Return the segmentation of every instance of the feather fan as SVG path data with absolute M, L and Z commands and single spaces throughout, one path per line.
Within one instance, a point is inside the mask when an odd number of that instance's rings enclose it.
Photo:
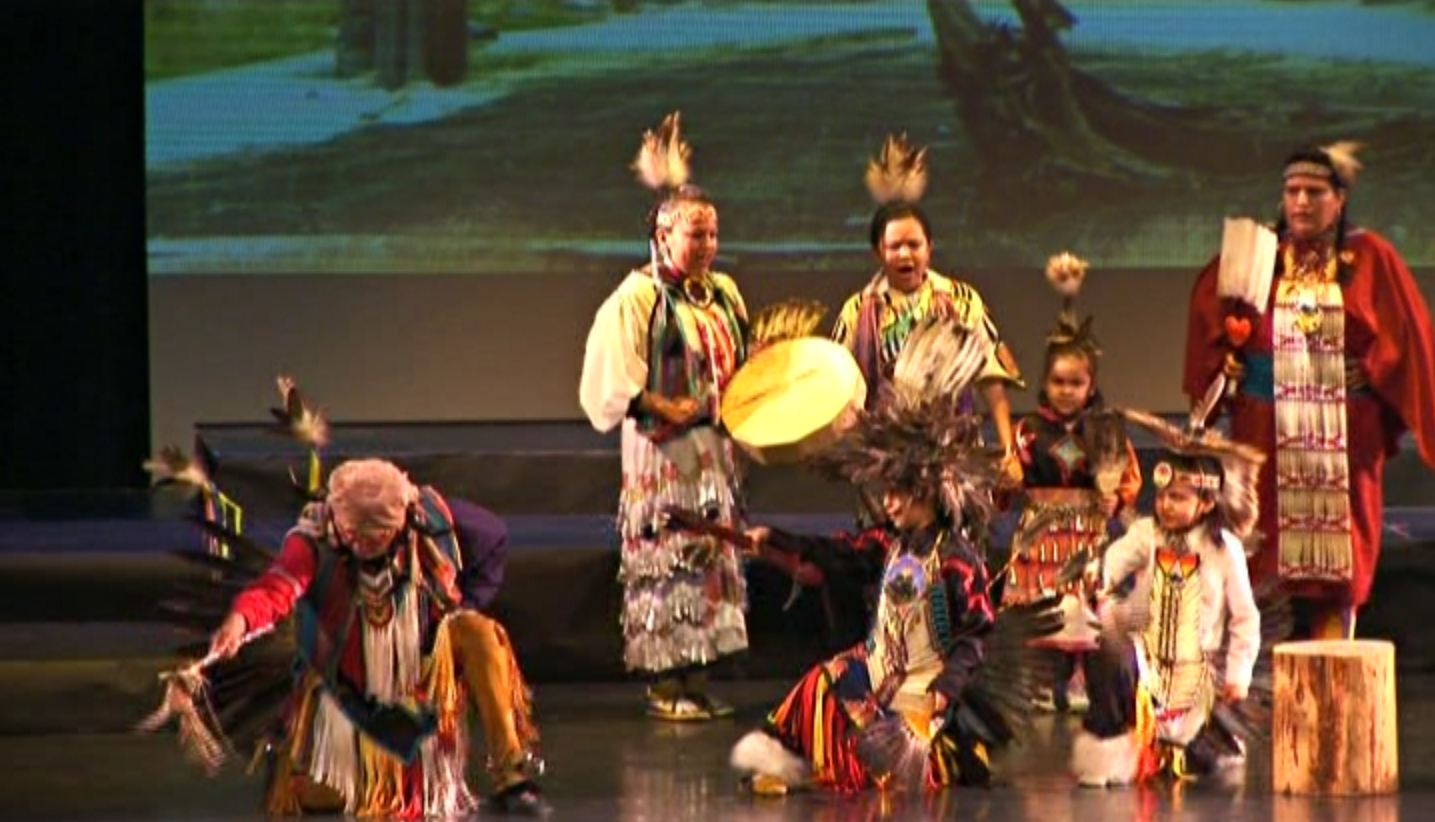
M 1097 490 L 1102 496 L 1115 494 L 1129 461 L 1124 417 L 1120 412 L 1109 410 L 1097 410 L 1087 414 L 1083 424 L 1082 439 Z
M 135 726 L 138 732 L 154 732 L 177 720 L 181 747 L 212 774 L 233 757 L 254 750 L 276 732 L 280 709 L 293 687 L 294 640 L 292 632 L 266 630 L 250 633 L 236 657 L 226 660 L 205 659 L 160 675 L 165 687 L 160 707 Z M 195 639 L 177 650 L 184 656 L 203 657 L 209 648 L 208 635 L 228 613 L 234 594 L 256 580 L 269 566 L 277 550 L 212 522 L 200 519 L 196 522 L 210 535 L 231 547 L 227 557 L 187 550 L 174 553 L 200 571 L 182 581 L 160 607 L 166 619 Z

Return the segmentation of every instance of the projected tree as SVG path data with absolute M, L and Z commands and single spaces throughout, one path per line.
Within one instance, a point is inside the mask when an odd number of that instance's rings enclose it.
M 340 77 L 347 77 L 374 69 L 377 83 L 386 88 L 398 88 L 413 80 L 425 79 L 441 86 L 463 82 L 467 69 L 467 0 L 340 0 L 339 40 L 336 45 L 336 70 Z
M 1077 18 L 1058 0 L 1009 0 L 1020 21 L 1019 26 L 982 20 L 966 0 L 928 0 L 927 5 L 939 48 L 941 80 L 954 99 L 963 127 L 979 159 L 982 180 L 1007 186 L 1041 186 L 1048 196 L 1080 188 L 1085 195 L 1105 187 L 1163 187 L 1188 181 L 1192 175 L 1242 174 L 1268 167 L 1298 142 L 1323 141 L 1375 130 L 1396 117 L 1326 117 L 1319 121 L 1296 120 L 1266 107 L 1256 110 L 1169 105 L 1130 96 L 1075 65 L 1060 36 L 1079 24 Z M 1002 202 L 1028 204 L 1023 198 L 1000 198 Z

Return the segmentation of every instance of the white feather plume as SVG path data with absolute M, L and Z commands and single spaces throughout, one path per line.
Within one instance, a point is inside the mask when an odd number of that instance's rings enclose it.
M 1321 147 L 1329 157 L 1336 171 L 1347 188 L 1353 187 L 1360 172 L 1363 168 L 1363 163 L 1356 157 L 1356 153 L 1363 148 L 1363 144 L 1357 141 L 1342 140 Z
M 1059 254 L 1051 256 L 1046 263 L 1045 273 L 1048 280 L 1058 293 L 1067 298 L 1074 298 L 1082 287 L 1089 265 L 1087 261 L 1064 250 Z
M 287 424 L 289 434 L 301 444 L 307 447 L 317 449 L 322 448 L 329 443 L 329 426 L 322 413 L 308 405 L 299 391 L 296 381 L 292 377 L 281 375 L 275 379 L 282 405 L 280 409 L 274 409 L 274 414 Z
M 924 195 L 927 184 L 926 147 L 917 149 L 910 145 L 905 134 L 887 136 L 878 155 L 870 160 L 865 176 L 865 182 L 870 194 L 877 203 L 884 204 L 897 201 L 915 203 Z
M 688 182 L 690 172 L 689 163 L 692 147 L 682 139 L 681 131 L 680 112 L 675 111 L 665 117 L 657 129 L 645 130 L 640 148 L 631 166 L 642 185 L 654 190 L 675 189 Z

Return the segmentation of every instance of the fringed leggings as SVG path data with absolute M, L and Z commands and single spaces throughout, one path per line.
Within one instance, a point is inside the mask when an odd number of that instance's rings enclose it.
M 872 786 L 882 787 L 885 780 L 867 770 L 857 754 L 858 739 L 862 729 L 849 716 L 838 691 L 847 680 L 841 673 L 850 665 L 865 665 L 865 657 L 860 648 L 815 666 L 800 680 L 783 701 L 768 717 L 766 730 L 787 748 L 805 759 L 811 768 L 813 785 L 846 793 L 859 791 Z M 934 789 L 953 784 L 986 784 L 991 776 L 985 747 L 975 740 L 959 741 L 945 731 L 932 738 L 927 771 L 926 788 Z M 880 714 L 870 694 L 854 699 L 867 707 L 874 721 Z

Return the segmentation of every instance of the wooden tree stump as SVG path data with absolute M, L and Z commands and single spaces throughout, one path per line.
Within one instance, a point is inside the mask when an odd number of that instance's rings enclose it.
M 1354 795 L 1389 793 L 1398 790 L 1397 717 L 1394 648 L 1390 642 L 1361 640 L 1327 640 L 1283 643 L 1274 648 L 1273 787 L 1278 793 Z

